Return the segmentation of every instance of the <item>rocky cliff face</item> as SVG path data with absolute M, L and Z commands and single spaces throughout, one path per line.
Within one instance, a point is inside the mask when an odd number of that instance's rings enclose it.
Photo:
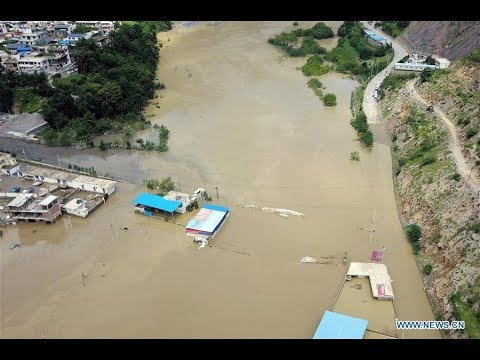
M 452 303 L 451 294 L 459 293 L 464 303 L 468 303 L 474 314 L 480 313 L 480 235 L 472 231 L 472 226 L 480 221 L 480 197 L 467 186 L 463 179 L 456 176 L 455 166 L 449 147 L 447 131 L 435 116 L 416 106 L 406 89 L 402 88 L 386 96 L 380 105 L 388 129 L 392 136 L 392 149 L 396 178 L 394 179 L 397 193 L 397 199 L 402 222 L 417 223 L 422 228 L 421 248 L 416 258 L 421 271 L 428 263 L 434 267 L 430 275 L 423 275 L 427 290 L 437 317 L 449 320 L 461 320 Z M 451 337 L 468 337 L 467 331 L 452 331 L 444 335 Z
M 476 21 L 413 21 L 403 34 L 399 38 L 414 50 L 425 53 L 435 54 L 452 60 L 460 58 L 469 54 L 480 45 L 480 22 Z
M 418 90 L 424 99 L 440 108 L 456 126 L 459 135 L 459 139 L 464 157 L 473 169 L 472 176 L 480 177 L 480 166 L 475 165 L 480 163 L 480 63 L 457 61 L 447 70 L 436 71 L 428 82 L 422 83 Z

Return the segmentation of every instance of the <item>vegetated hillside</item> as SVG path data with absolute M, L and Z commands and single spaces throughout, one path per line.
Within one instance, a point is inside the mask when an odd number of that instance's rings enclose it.
M 472 176 L 478 176 L 480 172 L 480 56 L 480 48 L 476 53 L 464 60 L 454 62 L 450 68 L 445 70 L 438 70 L 433 73 L 428 80 L 420 85 L 419 92 L 423 98 L 440 108 L 447 116 L 456 125 L 463 154 L 465 158 L 473 168 Z
M 445 336 L 457 338 L 461 337 L 480 338 L 480 195 L 469 188 L 462 177 L 457 173 L 449 146 L 448 133 L 443 124 L 434 114 L 416 106 L 409 93 L 402 84 L 408 79 L 398 79 L 399 86 L 391 86 L 385 90 L 385 97 L 380 104 L 387 127 L 391 134 L 394 177 L 398 205 L 402 224 L 417 224 L 421 230 L 421 238 L 412 237 L 412 247 L 437 319 L 462 320 L 466 322 L 466 330 L 444 332 Z M 443 83 L 442 77 L 454 74 L 466 74 L 470 71 L 468 65 L 454 64 L 450 73 L 437 73 L 437 84 Z M 463 92 L 471 91 L 472 82 L 460 79 L 458 83 L 452 82 Z M 442 91 L 437 96 L 441 104 Z
M 407 29 L 399 38 L 402 40 L 414 50 L 421 52 L 435 54 L 446 57 L 451 60 L 457 59 L 466 56 L 480 45 L 480 22 L 476 21 L 412 21 Z

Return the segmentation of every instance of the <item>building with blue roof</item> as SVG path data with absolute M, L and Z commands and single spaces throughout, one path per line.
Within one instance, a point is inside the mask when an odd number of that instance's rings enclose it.
M 362 339 L 367 328 L 368 321 L 363 319 L 353 317 L 329 311 L 325 311 L 320 323 L 313 336 L 313 339 Z
M 194 237 L 199 236 L 203 236 L 209 238 L 213 238 L 227 219 L 229 215 L 229 209 L 225 207 L 217 205 L 211 204 L 204 204 L 203 206 L 194 218 L 189 221 L 186 226 L 186 235 Z
M 384 45 L 384 47 L 387 43 L 386 39 L 376 34 L 372 31 L 367 29 L 364 29 L 364 32 L 367 37 L 374 42 L 374 43 Z
M 142 193 L 133 200 L 134 208 L 136 212 L 142 213 L 147 216 L 152 216 L 156 213 L 160 213 L 162 212 L 167 213 L 171 213 L 173 220 L 173 213 L 178 207 L 182 205 L 181 201 L 167 200 L 160 196 L 146 193 Z

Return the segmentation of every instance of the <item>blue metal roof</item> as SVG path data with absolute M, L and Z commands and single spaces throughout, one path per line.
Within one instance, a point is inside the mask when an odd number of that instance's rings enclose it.
M 212 204 L 204 204 L 203 207 L 204 208 L 208 209 L 213 210 L 224 212 L 229 212 L 229 209 L 225 207 L 220 206 Z
M 374 40 L 380 42 L 387 41 L 384 38 L 367 29 L 364 29 L 365 34 Z
M 362 339 L 366 330 L 369 321 L 362 319 L 353 317 L 329 311 L 325 311 L 324 315 L 318 327 L 313 336 L 313 339 Z
M 172 212 L 180 206 L 181 202 L 178 201 L 168 200 L 160 196 L 146 193 L 141 193 L 138 197 L 134 199 L 133 203 L 137 206 L 137 204 L 151 207 L 157 209 Z

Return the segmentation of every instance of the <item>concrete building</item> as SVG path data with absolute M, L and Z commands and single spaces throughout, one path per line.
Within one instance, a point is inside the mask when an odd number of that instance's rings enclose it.
M 63 39 L 68 41 L 72 44 L 73 44 L 77 41 L 84 38 L 87 38 L 85 34 L 76 33 L 73 33 L 69 34 Z
M 6 175 L 14 175 L 18 172 L 19 168 L 19 164 L 17 163 L 16 159 L 9 154 L 0 152 L 0 173 L 2 173 Z
M 77 198 L 75 198 L 70 201 L 61 207 L 61 208 L 69 214 L 85 218 L 89 215 L 89 210 L 86 203 L 83 199 Z
M 19 194 L 5 207 L 7 211 L 9 211 L 16 220 L 21 220 L 31 222 L 37 222 L 54 223 L 61 214 L 60 205 L 56 196 L 51 195 L 44 199 L 35 199 L 32 194 Z
M 428 69 L 435 70 L 437 66 L 423 63 L 413 63 L 408 62 L 404 63 L 396 63 L 394 68 L 396 69 L 394 70 L 414 71 L 420 71 L 420 72 L 428 68 Z
M 19 43 L 24 45 L 31 46 L 39 40 L 45 33 L 43 32 L 34 32 L 29 31 L 25 32 L 20 36 Z
M 449 67 L 450 63 L 450 61 L 448 59 L 444 58 L 435 58 L 435 63 L 437 68 L 440 69 L 445 69 Z
M 394 298 L 393 289 L 391 283 L 392 281 L 385 264 L 377 263 L 367 263 L 351 262 L 345 279 L 349 281 L 354 277 L 363 278 L 368 277 L 370 282 L 373 297 L 377 298 L 379 300 L 393 300 Z
M 76 65 L 72 63 L 69 51 L 67 46 L 55 45 L 34 45 L 33 48 L 34 52 L 24 56 L 20 56 L 17 62 L 18 71 L 27 73 L 44 72 L 49 76 L 56 74 L 59 74 L 63 77 L 73 74 L 79 71 Z
M 28 165 L 22 165 L 17 174 L 20 177 L 25 177 L 57 185 L 64 188 L 68 187 L 93 192 L 100 194 L 111 195 L 116 190 L 115 187 L 116 181 L 92 177 L 64 171 L 61 171 L 44 167 Z
M 169 191 L 163 198 L 167 200 L 177 201 L 181 203 L 181 204 L 175 211 L 175 212 L 180 213 L 186 213 L 187 206 L 189 206 L 193 201 L 190 195 L 185 193 L 183 193 L 176 191 Z
M 104 32 L 108 32 L 114 30 L 114 22 L 112 21 L 76 21 L 75 24 L 80 25 L 88 26 L 89 27 L 96 28 Z
M 65 37 L 70 34 L 71 34 L 73 26 L 70 24 L 65 23 L 61 23 L 59 24 L 55 24 L 53 27 L 53 35 L 60 37 Z
M 385 39 L 382 37 L 367 29 L 364 29 L 365 36 L 368 38 L 369 42 L 373 44 L 374 45 L 381 45 L 385 46 L 387 43 L 386 39 Z

